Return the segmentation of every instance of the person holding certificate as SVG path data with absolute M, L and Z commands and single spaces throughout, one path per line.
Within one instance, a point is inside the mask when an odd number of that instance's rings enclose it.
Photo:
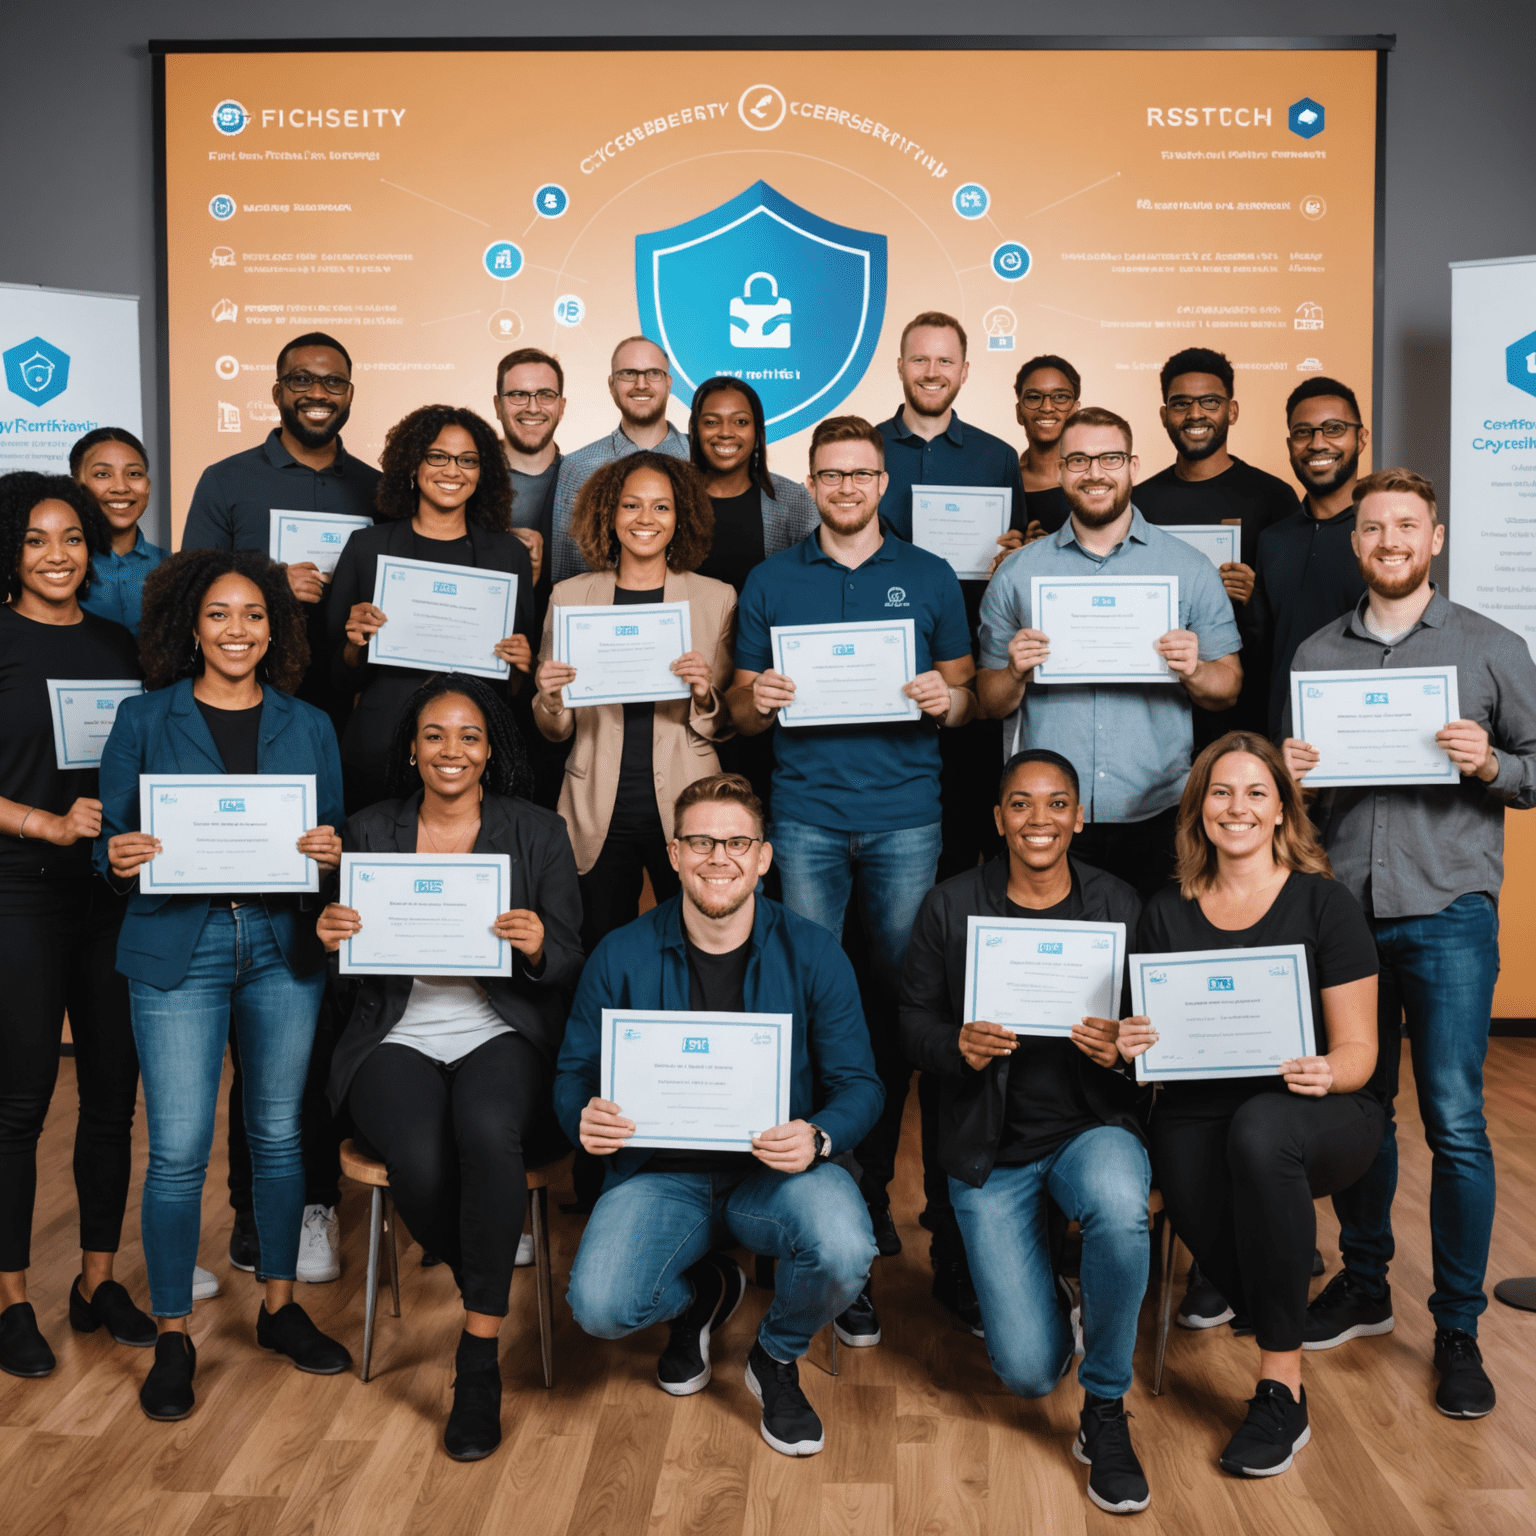
M 1269 1074 L 1201 1078 L 1198 1073 L 1163 1082 L 1152 1120 L 1153 1158 L 1170 1221 L 1204 1274 L 1235 1309 L 1234 1330 L 1257 1335 L 1259 1379 L 1244 1422 L 1219 1457 L 1230 1474 L 1257 1477 L 1281 1474 L 1310 1437 L 1307 1401 L 1301 1382 L 1301 1351 L 1316 1234 L 1314 1199 L 1348 1187 L 1369 1168 L 1381 1141 L 1385 1111 L 1369 1083 L 1376 1060 L 1377 958 L 1365 917 L 1351 892 L 1333 876 L 1297 789 L 1277 749 L 1261 736 L 1234 731 L 1206 748 L 1194 763 L 1178 810 L 1178 886 L 1167 885 L 1149 900 L 1139 928 L 1138 949 L 1159 958 L 1194 952 L 1290 946 L 1304 955 L 1316 1052 L 1284 1060 Z M 1129 1061 L 1159 1041 L 1154 1021 L 1144 1015 L 1122 1020 L 1117 1046 Z M 1246 1040 L 1233 1039 L 1225 1057 L 1219 1032 L 1207 1025 L 1202 1058 L 1218 1071 L 1245 1066 Z M 1216 977 L 1209 991 L 1232 990 L 1232 977 Z
M 493 654 L 457 658 L 484 665 L 498 658 L 510 668 L 507 686 L 515 692 L 532 666 L 533 579 L 529 551 L 511 530 L 511 491 L 496 433 L 481 417 L 467 409 L 432 404 L 415 410 L 393 426 L 386 436 L 376 503 L 380 521 L 351 535 L 333 576 L 328 638 L 335 686 L 358 699 L 341 740 L 348 806 L 357 811 L 387 796 L 384 761 L 401 708 L 423 680 L 423 668 L 369 661 L 369 640 L 387 625 L 390 615 L 375 603 L 376 571 L 382 557 L 508 573 L 516 579 L 515 613 L 510 632 L 495 644 Z
M 747 1356 L 746 1384 L 762 1406 L 761 1435 L 783 1455 L 812 1455 L 824 1447 L 822 1423 L 799 1387 L 797 1364 L 815 1333 L 845 1312 L 864 1289 L 876 1249 L 866 1209 L 852 1176 L 834 1160 L 858 1144 L 879 1113 L 882 1098 L 850 963 L 826 929 L 755 892 L 773 857 L 756 797 L 740 775 L 718 775 L 691 783 L 677 798 L 670 853 L 681 891 L 605 938 L 588 961 L 571 1007 L 555 1079 L 555 1108 L 566 1134 L 608 1164 L 605 1183 L 572 1267 L 568 1298 L 578 1323 L 591 1335 L 612 1340 L 670 1321 L 670 1338 L 657 1366 L 657 1385 L 675 1397 L 700 1392 L 711 1379 L 710 1341 L 744 1298 L 746 1276 L 718 1248 L 738 1244 L 779 1261 L 775 1293 Z M 616 1009 L 664 1011 L 683 1024 L 701 1014 L 771 1015 L 791 1028 L 788 1073 L 773 1077 L 780 1124 L 740 1125 L 729 1149 L 665 1150 L 628 1146 L 639 1116 L 660 1127 L 689 1090 L 682 1072 L 658 1083 L 655 1066 L 642 1055 L 625 1074 L 645 1102 L 619 1102 L 601 1093 L 605 1013 Z M 721 1032 L 702 1022 L 681 1040 L 692 1061 L 718 1042 L 720 1074 L 758 1065 L 772 1048 L 773 1029 Z M 643 1049 L 644 1029 L 631 1029 L 610 1044 Z
M 250 847 L 263 871 L 270 866 L 261 828 L 284 822 L 313 795 L 317 823 L 293 840 L 298 883 L 313 886 L 317 868 L 335 870 L 340 860 L 341 776 L 334 731 L 325 713 L 289 695 L 303 675 L 308 653 L 302 617 L 281 568 L 255 552 L 185 551 L 166 560 L 147 582 L 141 639 L 147 692 L 122 703 L 101 759 L 101 825 L 94 852 L 97 870 L 129 898 L 115 959 L 127 982 L 149 1126 L 149 1164 L 142 1195 L 142 1228 L 152 1310 L 160 1331 L 139 1402 L 149 1418 L 176 1421 L 193 1411 L 196 1351 L 188 1334 L 203 1192 L 226 1043 L 237 1036 L 244 1079 L 244 1108 L 254 1166 L 253 1197 L 265 1298 L 256 1322 L 256 1341 L 313 1373 L 335 1374 L 351 1364 L 348 1350 L 322 1333 L 292 1298 L 305 1200 L 299 1111 L 324 983 L 324 954 L 313 928 L 317 897 L 273 892 L 268 881 L 239 878 L 240 848 Z M 250 814 L 250 831 L 227 836 L 182 814 L 175 788 L 162 791 L 166 840 L 141 829 L 141 779 L 213 780 L 242 775 L 245 792 L 218 801 L 221 812 Z M 146 894 L 142 878 L 172 838 L 166 873 L 204 861 L 234 872 L 228 894 Z
M 149 508 L 151 486 L 146 451 L 136 436 L 122 427 L 100 427 L 86 433 L 70 447 L 70 475 L 90 492 L 111 531 L 110 547 L 94 557 L 90 592 L 82 597 L 82 606 L 99 616 L 120 624 L 136 637 L 140 620 L 143 584 L 149 573 L 166 557 L 167 551 L 146 541 L 140 523 Z
M 84 610 L 80 599 L 94 578 L 93 558 L 109 547 L 110 534 L 91 496 L 70 478 L 20 471 L 0 477 L 0 569 L 5 572 L 5 603 L 0 608 L 0 968 L 7 996 L 0 1036 L 0 1369 L 17 1376 L 40 1377 L 54 1370 L 55 1356 L 39 1329 L 26 1289 L 37 1177 L 36 1150 L 58 1076 L 62 1028 L 68 1012 L 79 1093 L 74 1170 L 80 1225 L 81 1273 L 70 1290 L 69 1315 L 74 1328 L 89 1333 L 104 1324 L 117 1342 L 146 1347 L 154 1342 L 154 1325 L 112 1275 L 130 1183 L 131 1133 L 138 1079 L 126 983 L 113 966 L 124 902 L 91 869 L 91 848 L 102 819 L 96 765 L 70 767 L 70 720 L 65 720 L 63 755 L 49 702 L 50 680 L 85 679 L 93 697 L 101 684 L 130 683 L 140 676 L 136 645 L 124 627 Z
M 411 1234 L 430 1252 L 447 1261 L 459 1285 L 466 1314 L 455 1357 L 454 1399 L 443 1440 L 457 1460 L 479 1460 L 499 1446 L 501 1389 L 497 1337 L 509 1291 L 526 1205 L 525 1152 L 541 1111 L 545 1115 L 568 994 L 581 973 L 580 900 L 570 844 L 560 817 L 527 799 L 533 781 L 522 739 L 501 693 L 482 679 L 448 673 L 425 681 L 403 710 L 387 765 L 396 796 L 351 816 L 342 836 L 344 852 L 430 859 L 467 855 L 507 855 L 511 882 L 492 929 L 513 950 L 511 976 L 377 974 L 361 976 L 333 1060 L 329 1093 L 338 1114 L 345 1105 L 360 1136 L 388 1167 L 390 1192 Z M 337 901 L 322 911 L 316 931 L 331 953 L 382 918 Z M 409 933 L 391 932 L 391 958 L 408 958 Z

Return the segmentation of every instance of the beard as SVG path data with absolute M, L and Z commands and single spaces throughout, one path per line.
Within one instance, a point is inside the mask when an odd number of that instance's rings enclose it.
M 950 409 L 960 390 L 960 385 L 956 382 L 937 400 L 920 400 L 911 384 L 903 380 L 905 401 L 915 414 L 926 417 L 936 417 L 941 416 Z
M 290 403 L 285 400 L 279 406 L 280 417 L 284 428 L 306 448 L 312 450 L 326 447 L 336 439 L 349 417 L 351 404 L 339 406 L 323 427 L 316 427 L 305 422 Z
M 731 916 L 741 909 L 754 893 L 753 887 L 749 886 L 742 892 L 735 896 L 712 899 L 688 891 L 688 897 L 697 910 L 706 917 L 717 921 Z
M 535 438 L 528 435 L 533 429 L 522 426 L 514 418 L 503 422 L 507 442 L 513 451 L 531 456 L 542 451 L 552 440 L 557 429 L 557 424 L 552 417 L 539 430 L 541 434 Z
M 1417 590 L 1425 581 L 1431 568 L 1432 556 L 1426 552 L 1421 559 L 1413 561 L 1397 576 L 1389 577 L 1382 575 L 1373 564 L 1362 569 L 1362 575 L 1369 589 L 1385 599 L 1394 600 L 1407 596 Z
M 1063 494 L 1073 515 L 1085 528 L 1096 529 L 1108 526 L 1121 516 L 1130 504 L 1132 492 L 1131 486 L 1127 484 L 1117 488 L 1111 507 L 1104 509 L 1087 504 L 1080 498 L 1080 487 L 1069 489 L 1063 487 Z
M 1360 455 L 1357 453 L 1340 458 L 1320 479 L 1299 463 L 1293 463 L 1295 474 L 1310 495 L 1327 496 L 1349 482 L 1357 473 Z
M 822 519 L 835 533 L 845 537 L 859 533 L 878 515 L 879 501 L 865 502 L 858 509 L 837 507 L 824 509 L 817 507 Z
M 636 403 L 627 396 L 620 396 L 617 401 L 621 416 L 624 421 L 635 426 L 649 426 L 664 416 L 669 396 L 667 392 L 658 391 L 648 403 Z
M 1188 461 L 1197 462 L 1206 459 L 1225 447 L 1230 429 L 1230 423 L 1213 424 L 1212 436 L 1201 444 L 1191 447 L 1184 442 L 1179 429 L 1171 425 L 1166 430 L 1178 454 Z

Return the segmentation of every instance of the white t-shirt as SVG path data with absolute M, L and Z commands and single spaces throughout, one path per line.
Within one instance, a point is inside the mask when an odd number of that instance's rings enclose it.
M 484 988 L 473 979 L 452 977 L 415 977 L 405 1012 L 382 1042 L 407 1045 L 438 1062 L 448 1064 L 458 1061 L 495 1036 L 513 1031 L 490 1004 Z

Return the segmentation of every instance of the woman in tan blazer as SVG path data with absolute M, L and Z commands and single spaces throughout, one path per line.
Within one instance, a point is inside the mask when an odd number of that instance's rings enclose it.
M 644 450 L 596 471 L 578 495 L 569 530 L 591 569 L 554 586 L 544 629 L 533 717 L 542 735 L 555 742 L 574 736 L 558 806 L 571 832 L 584 909 L 583 942 L 587 954 L 604 934 L 636 917 L 645 872 L 659 901 L 679 889 L 668 855 L 675 799 L 687 784 L 720 771 L 714 743 L 732 732 L 722 696 L 731 678 L 736 595 L 730 585 L 695 573 L 712 546 L 714 523 L 711 503 L 699 473 L 689 463 Z M 693 648 L 670 669 L 690 685 L 689 699 L 567 708 L 560 691 L 576 678 L 576 668 L 554 659 L 556 608 L 687 601 Z

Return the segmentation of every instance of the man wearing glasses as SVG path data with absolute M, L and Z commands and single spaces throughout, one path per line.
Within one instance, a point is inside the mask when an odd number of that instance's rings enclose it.
M 536 632 L 541 631 L 550 583 L 545 555 L 550 541 L 555 486 L 563 459 L 554 437 L 564 414 L 563 369 L 557 357 L 530 346 L 511 352 L 498 363 L 494 408 L 504 434 L 503 450 L 513 489 L 512 530 L 528 549 L 533 564 L 536 608 Z
M 576 497 L 588 478 L 599 468 L 646 448 L 684 460 L 691 458 L 688 440 L 666 418 L 671 378 L 668 360 L 661 348 L 645 337 L 631 337 L 620 343 L 613 353 L 608 384 L 621 418 L 616 430 L 564 458 L 559 470 L 554 497 L 551 543 L 545 554 L 551 580 L 556 583 L 587 570 L 586 564 L 568 531 Z

